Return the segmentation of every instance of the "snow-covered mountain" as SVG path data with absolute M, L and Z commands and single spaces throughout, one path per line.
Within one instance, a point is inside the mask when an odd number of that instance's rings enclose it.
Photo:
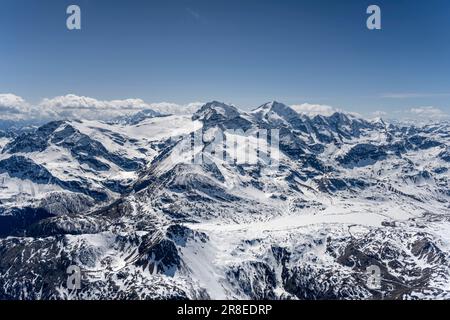
M 146 166 L 158 152 L 162 140 L 169 139 L 172 134 L 186 133 L 185 125 L 191 123 L 189 117 L 169 117 L 162 118 L 146 118 L 135 125 L 108 124 L 96 121 L 59 121 L 51 122 L 31 132 L 27 132 L 14 137 L 5 137 L 0 154 L 0 213 L 3 220 L 7 220 L 0 228 L 0 234 L 14 234 L 17 222 L 22 227 L 35 222 L 35 215 L 42 215 L 44 210 L 44 216 L 79 213 L 95 207 L 100 207 L 127 193 L 137 178 L 137 172 Z M 169 129 L 164 122 L 171 121 L 173 126 Z M 32 210 L 33 214 L 22 214 Z
M 158 112 L 151 109 L 147 109 L 131 114 L 118 117 L 117 117 L 107 123 L 114 124 L 131 125 L 135 125 L 147 119 L 163 116 L 164 114 Z
M 286 105 L 276 102 L 267 103 L 250 112 L 244 112 L 233 106 L 214 101 L 204 105 L 191 116 L 164 116 L 149 114 L 107 123 L 92 121 L 62 121 L 49 123 L 33 132 L 0 140 L 0 299 L 140 299 L 206 298 L 267 299 L 450 299 L 450 127 L 444 123 L 418 127 L 389 124 L 380 119 L 369 121 L 344 113 L 311 117 L 299 114 Z M 67 268 L 73 265 L 82 270 L 81 289 L 73 290 L 66 288 Z M 245 154 L 257 155 L 258 161 L 225 161 L 226 156 L 233 158 L 232 149 L 216 149 L 231 142 Z M 367 268 L 374 266 L 381 270 L 381 288 L 368 286 Z M 264 161 L 277 155 L 276 162 Z M 200 135 L 201 146 L 194 142 Z

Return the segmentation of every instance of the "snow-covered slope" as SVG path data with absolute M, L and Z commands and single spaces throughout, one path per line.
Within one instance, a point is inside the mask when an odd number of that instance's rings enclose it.
M 146 118 L 140 121 L 109 124 L 85 121 L 53 123 L 39 129 L 37 135 L 17 137 L 3 148 L 0 160 L 0 177 L 7 179 L 1 195 L 25 193 L 13 187 L 24 181 L 45 185 L 47 195 L 62 192 L 89 198 L 91 203 L 83 210 L 69 202 L 56 216 L 42 206 L 43 211 L 21 211 L 20 216 L 32 216 L 30 223 L 3 230 L 3 234 L 17 236 L 0 240 L 0 298 L 117 299 L 205 298 L 272 299 L 409 299 L 420 298 L 437 299 L 450 298 L 450 183 L 450 131 L 448 125 L 440 124 L 417 127 L 388 124 L 381 119 L 369 121 L 342 113 L 326 116 L 307 117 L 278 102 L 268 103 L 248 113 L 220 102 L 209 102 L 191 116 L 179 116 Z M 261 161 L 225 161 L 223 156 L 232 150 L 212 152 L 219 136 L 226 141 L 235 141 L 238 149 L 247 143 L 246 151 L 268 150 L 266 138 L 258 134 L 262 130 L 279 130 L 278 148 L 269 152 L 271 157 L 278 155 L 276 163 Z M 83 270 L 82 288 L 77 291 L 66 289 L 66 267 L 74 264 Z M 382 286 L 378 290 L 369 287 L 366 269 L 371 266 L 381 268 Z M 107 194 L 107 200 L 101 202 L 90 194 L 93 190 Z M 199 132 L 203 144 L 191 146 Z M 79 181 L 80 190 L 74 190 L 72 181 Z M 8 201 L 0 200 L 4 208 Z M 51 176 L 51 183 L 44 183 Z
M 51 122 L 34 131 L 25 133 L 13 138 L 5 138 L 0 154 L 0 216 L 7 216 L 16 221 L 16 216 L 23 211 L 45 209 L 50 215 L 85 212 L 110 202 L 126 193 L 138 177 L 138 171 L 144 168 L 158 152 L 163 141 L 169 139 L 172 134 L 182 134 L 191 129 L 190 117 L 171 116 L 163 118 L 144 119 L 136 124 L 108 124 L 96 121 L 61 121 Z M 11 226 L 2 228 L 3 233 L 15 226 L 13 221 Z M 172 128 L 167 127 L 166 121 L 171 122 Z M 25 218 L 20 217 L 21 222 Z

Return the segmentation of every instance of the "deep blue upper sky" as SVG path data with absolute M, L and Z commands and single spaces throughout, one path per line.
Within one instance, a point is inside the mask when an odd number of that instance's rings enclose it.
M 270 100 L 278 100 L 291 105 L 305 102 L 327 104 L 364 113 L 374 110 L 393 111 L 408 107 L 433 106 L 450 111 L 450 0 L 392 0 L 388 1 L 374 0 L 184 0 L 120 0 L 2 0 L 0 4 L 0 93 L 13 93 L 34 102 L 43 98 L 72 93 L 103 99 L 141 98 L 150 102 L 167 101 L 181 103 L 216 99 L 244 106 L 255 106 Z M 66 7 L 77 3 L 82 9 L 82 31 L 68 31 L 65 25 Z M 366 27 L 366 7 L 377 3 L 382 9 L 382 31 L 369 31 Z

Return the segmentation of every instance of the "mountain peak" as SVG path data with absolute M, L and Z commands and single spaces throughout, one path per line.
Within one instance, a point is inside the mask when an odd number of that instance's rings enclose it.
M 107 122 L 110 124 L 135 125 L 147 119 L 164 116 L 166 115 L 164 114 L 156 111 L 152 109 L 145 109 L 135 113 L 117 117 L 111 121 Z
M 254 112 L 258 112 L 262 110 L 269 110 L 283 108 L 290 108 L 284 104 L 274 100 L 266 103 L 252 110 L 252 114 Z
M 240 114 L 237 108 L 231 105 L 216 101 L 212 101 L 205 104 L 193 115 L 192 119 L 195 120 L 209 121 L 212 120 L 222 120 L 237 118 Z
M 282 103 L 276 101 L 272 101 L 264 104 L 257 108 L 252 111 L 251 113 L 260 119 L 264 118 L 268 119 L 274 116 L 282 118 L 286 120 L 295 118 L 299 118 L 300 116 L 296 111 L 289 106 Z

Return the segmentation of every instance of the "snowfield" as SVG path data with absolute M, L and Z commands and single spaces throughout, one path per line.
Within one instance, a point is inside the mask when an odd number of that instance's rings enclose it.
M 248 113 L 217 101 L 202 105 L 193 115 L 166 116 L 151 111 L 111 122 L 85 121 L 60 121 L 49 123 L 33 132 L 0 139 L 0 299 L 348 299 L 450 299 L 450 127 L 444 123 L 419 127 L 387 123 L 380 119 L 369 121 L 343 113 L 311 117 L 299 114 L 285 104 L 270 102 Z M 67 288 L 68 266 L 77 266 L 82 272 L 81 288 L 77 290 Z M 369 285 L 369 266 L 380 269 L 381 286 L 375 289 Z M 279 130 L 279 143 L 273 148 L 276 138 L 257 135 L 262 130 Z M 223 156 L 247 154 L 246 161 L 227 161 Z M 236 149 L 216 149 L 220 146 L 235 144 Z M 201 137 L 201 145 L 194 143 L 198 133 Z

